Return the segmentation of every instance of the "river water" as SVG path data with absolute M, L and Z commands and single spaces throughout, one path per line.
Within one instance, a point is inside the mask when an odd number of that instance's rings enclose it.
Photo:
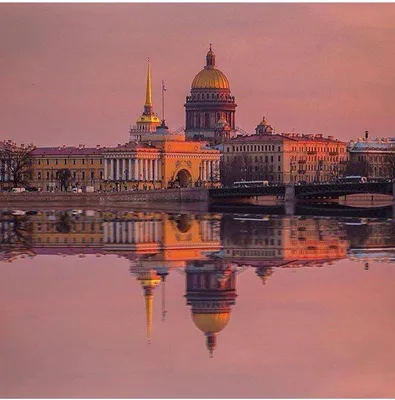
M 395 397 L 395 348 L 393 341 L 395 330 L 395 222 L 389 219 L 333 217 L 294 217 L 253 214 L 173 213 L 120 210 L 53 210 L 47 209 L 20 215 L 4 210 L 0 217 L 0 397 L 184 397 L 244 397 Z

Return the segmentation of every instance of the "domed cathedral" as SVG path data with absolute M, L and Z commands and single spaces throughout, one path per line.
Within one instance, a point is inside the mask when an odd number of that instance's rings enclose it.
M 236 107 L 235 98 L 231 94 L 229 82 L 226 76 L 216 67 L 215 56 L 210 43 L 210 48 L 206 57 L 206 66 L 194 77 L 191 87 L 191 95 L 187 96 L 185 105 L 186 111 L 186 128 L 185 133 L 188 139 L 203 140 L 207 140 L 215 144 L 220 143 L 229 138 L 236 136 L 235 117 L 235 111 Z
M 192 316 L 193 321 L 197 328 L 203 332 L 206 338 L 206 345 L 211 358 L 216 347 L 218 333 L 226 327 L 230 320 L 231 306 L 235 304 L 236 292 L 236 271 L 231 264 L 218 260 L 212 260 L 208 261 L 199 261 L 188 263 L 186 270 L 186 293 L 187 305 L 191 306 Z
M 153 111 L 152 94 L 151 71 L 150 62 L 148 58 L 147 76 L 146 87 L 146 95 L 143 114 L 136 120 L 136 125 L 130 128 L 130 141 L 139 141 L 142 139 L 142 135 L 156 131 L 156 128 L 161 125 L 161 121 Z

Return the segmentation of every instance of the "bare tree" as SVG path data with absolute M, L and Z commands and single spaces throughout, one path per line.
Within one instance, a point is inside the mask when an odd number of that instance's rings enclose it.
M 388 172 L 389 178 L 394 178 L 395 176 L 395 153 L 393 154 L 389 154 L 385 156 L 385 158 L 386 168 Z
M 61 191 L 64 189 L 66 191 L 67 191 L 71 181 L 71 172 L 69 169 L 65 168 L 64 169 L 60 169 L 56 171 L 56 178 L 59 182 Z
M 364 176 L 369 177 L 371 170 L 371 165 L 367 160 L 357 161 L 352 161 L 350 160 L 346 162 L 344 171 L 344 175 L 351 175 Z
M 0 142 L 0 157 L 1 175 L 5 177 L 6 176 L 8 181 L 12 183 L 13 187 L 17 187 L 19 185 L 25 185 L 31 180 L 33 168 L 32 164 L 31 153 L 35 147 L 33 144 L 18 146 L 16 143 L 9 140 Z

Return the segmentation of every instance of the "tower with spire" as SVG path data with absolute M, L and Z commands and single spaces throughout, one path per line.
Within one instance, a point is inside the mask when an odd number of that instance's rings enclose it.
M 137 141 L 141 140 L 142 134 L 147 133 L 151 133 L 155 131 L 158 126 L 160 126 L 161 122 L 157 115 L 153 112 L 152 93 L 152 88 L 151 71 L 150 62 L 148 58 L 147 76 L 146 85 L 146 92 L 144 108 L 143 114 L 136 120 L 136 125 L 130 128 L 130 141 Z

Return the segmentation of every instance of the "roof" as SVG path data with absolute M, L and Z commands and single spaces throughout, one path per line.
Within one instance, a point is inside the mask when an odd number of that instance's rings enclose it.
M 318 143 L 322 143 L 331 144 L 335 143 L 339 144 L 346 144 L 346 143 L 333 138 L 334 137 L 329 136 L 325 138 L 320 134 L 312 134 L 290 133 L 282 133 L 280 134 L 269 134 L 257 135 L 239 136 L 231 140 L 231 143 L 240 143 L 262 141 L 268 142 L 266 141 L 280 142 L 286 140 L 298 142 L 303 142 L 310 141 Z
M 39 147 L 33 150 L 31 153 L 34 156 L 43 156 L 47 155 L 54 156 L 67 156 L 88 155 L 97 155 L 102 154 L 104 148 L 96 147 L 97 148 L 75 147 L 67 147 L 59 146 L 57 147 Z

